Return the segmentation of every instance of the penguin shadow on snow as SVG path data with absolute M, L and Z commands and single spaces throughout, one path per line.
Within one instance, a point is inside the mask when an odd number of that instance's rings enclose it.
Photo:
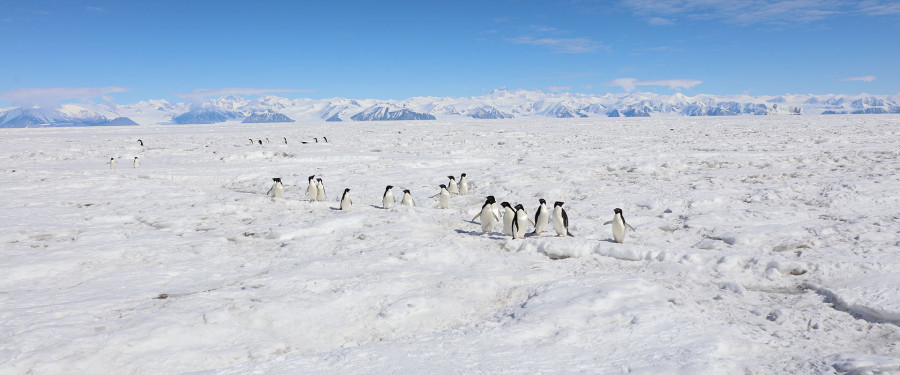
M 462 234 L 479 237 L 487 235 L 489 239 L 496 240 L 502 240 L 510 236 L 501 235 L 496 232 L 485 233 L 481 231 L 468 231 L 461 229 L 455 229 L 456 233 Z

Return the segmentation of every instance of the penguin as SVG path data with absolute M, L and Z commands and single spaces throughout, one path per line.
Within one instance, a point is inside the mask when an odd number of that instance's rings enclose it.
M 383 208 L 385 209 L 391 209 L 394 203 L 394 198 L 392 192 L 392 190 L 393 186 L 389 185 L 387 185 L 385 191 L 383 195 Z
M 410 190 L 406 189 L 408 190 L 403 190 L 404 195 L 402 199 L 401 204 L 408 206 L 415 206 L 415 203 L 411 195 Z
M 267 142 L 265 143 L 271 143 L 269 139 L 267 137 L 265 138 Z
M 515 207 L 515 212 L 514 217 L 512 221 L 512 232 L 513 238 L 524 239 L 528 224 L 532 221 L 528 217 L 523 205 L 517 204 Z
M 286 137 L 283 137 L 284 143 L 284 144 L 288 144 Z
M 535 222 L 535 229 L 534 234 L 538 236 L 545 231 L 549 221 L 550 215 L 549 209 L 548 209 L 544 198 L 539 199 L 540 204 L 538 209 L 535 215 L 534 224 Z
M 315 143 L 318 143 L 318 139 L 316 138 L 314 138 Z
M 258 140 L 258 144 L 261 145 L 262 145 L 262 140 L 260 140 L 262 139 Z
M 115 169 L 116 167 L 116 162 L 114 158 L 111 158 L 109 163 L 110 165 L 110 169 Z
M 256 143 L 251 139 L 253 138 L 249 139 L 251 145 L 253 145 Z
M 133 167 L 135 168 L 139 168 L 140 164 L 138 157 L 134 157 Z
M 495 201 L 491 203 L 491 209 L 494 214 L 498 219 L 498 222 L 501 215 L 498 204 L 495 199 Z
M 140 139 L 138 139 L 138 141 L 141 147 L 142 146 L 143 148 L 144 144 L 143 141 Z
M 626 232 L 626 228 L 630 228 L 633 231 L 635 231 L 633 227 L 627 224 L 623 216 L 622 210 L 619 208 L 614 208 L 614 216 L 613 220 L 605 222 L 604 225 L 612 224 L 612 230 L 615 243 L 624 243 L 625 236 Z
M 504 221 L 503 234 L 506 235 L 512 235 L 512 223 L 514 218 L 515 212 L 512 206 L 507 202 L 502 202 L 500 206 L 504 208 L 503 223 Z
M 452 195 L 458 195 L 459 193 L 458 185 L 456 181 L 454 176 L 448 176 L 449 180 L 450 180 L 447 186 L 447 188 L 448 192 Z
M 316 179 L 318 183 L 316 189 L 317 193 L 316 198 L 317 201 L 321 202 L 325 201 L 326 195 L 325 191 L 324 184 L 321 178 Z
M 493 196 L 487 196 L 485 202 L 482 207 L 481 212 L 475 216 L 472 220 L 473 221 L 480 216 L 481 220 L 482 232 L 484 233 L 488 233 L 492 231 L 495 222 L 500 220 L 498 216 L 494 212 L 492 206 L 496 201 Z
M 322 136 L 324 137 L 323 138 L 326 144 L 327 143 L 328 143 L 327 137 Z
M 554 203 L 553 218 L 553 227 L 557 233 L 558 237 L 563 237 L 567 236 L 574 237 L 568 230 L 568 218 L 566 212 L 562 207 L 565 202 L 558 201 Z
M 349 188 L 345 188 L 343 195 L 340 202 L 340 209 L 343 210 L 349 210 L 352 204 L 352 201 L 349 194 L 350 190 Z
M 439 206 L 441 209 L 445 209 L 449 208 L 450 193 L 449 192 L 446 185 L 442 184 L 438 186 L 440 187 L 440 192 L 432 197 L 432 198 L 440 196 L 439 202 Z
M 459 195 L 467 195 L 468 189 L 468 183 L 466 179 L 466 173 L 462 173 L 458 185 L 459 183 Z
M 274 185 L 270 188 L 266 195 L 268 195 L 275 198 L 283 198 L 283 185 L 281 181 L 281 178 L 272 178 L 273 182 L 274 180 Z
M 312 175 L 308 177 L 308 182 L 309 184 L 307 189 L 306 190 L 306 194 L 310 196 L 310 201 L 316 201 L 317 195 L 317 189 L 314 175 Z

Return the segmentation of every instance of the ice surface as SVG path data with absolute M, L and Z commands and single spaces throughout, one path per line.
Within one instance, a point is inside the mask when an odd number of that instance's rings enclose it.
M 0 130 L 0 208 L 4 214 L 0 228 L 0 373 L 24 374 L 91 373 L 351 373 L 633 373 L 637 374 L 810 373 L 895 373 L 900 370 L 900 259 L 900 117 L 892 115 L 846 116 L 449 121 L 442 120 L 381 123 L 244 124 Z M 515 241 L 497 231 L 484 235 L 474 217 L 488 194 L 534 213 L 540 199 L 565 202 L 573 238 L 546 234 Z M 452 197 L 450 209 L 437 210 L 436 186 L 464 171 L 472 184 L 468 195 Z M 380 207 L 385 185 L 411 190 L 418 206 Z M 618 206 L 634 229 L 623 244 L 614 244 L 607 221 Z M 304 192 L 310 174 L 324 180 L 329 200 L 311 204 Z M 342 189 L 352 188 L 355 204 L 350 212 L 336 210 Z M 142 167 L 109 170 L 109 158 L 128 161 L 138 156 Z M 265 196 L 273 177 L 283 178 L 284 199 Z

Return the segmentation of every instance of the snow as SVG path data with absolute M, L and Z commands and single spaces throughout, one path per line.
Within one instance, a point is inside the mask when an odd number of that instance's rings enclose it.
M 815 116 L 786 117 L 449 120 L 348 123 L 239 124 L 20 129 L 0 129 L 0 207 L 4 213 L 0 230 L 0 373 L 188 373 L 211 374 L 278 373 L 624 373 L 647 374 L 798 373 L 895 373 L 900 371 L 900 279 L 897 252 L 900 247 L 900 117 L 893 115 Z M 480 223 L 471 221 L 489 194 L 535 213 L 539 198 L 565 202 L 573 237 L 556 237 L 552 231 L 517 241 L 499 232 L 482 234 Z M 449 210 L 436 209 L 438 185 L 465 171 L 471 184 L 469 195 L 452 197 Z M 411 190 L 418 206 L 381 209 L 385 185 Z M 614 243 L 608 225 L 617 206 L 636 230 L 627 232 L 625 244 Z M 324 180 L 328 201 L 311 204 L 304 193 L 311 174 Z M 274 176 L 284 180 L 284 199 L 265 196 Z M 342 189 L 352 188 L 354 204 L 346 213 L 337 209 Z M 120 161 L 118 169 L 109 170 L 110 156 Z M 273 141 L 250 145 L 247 138 Z M 129 168 L 137 155 L 141 168 Z

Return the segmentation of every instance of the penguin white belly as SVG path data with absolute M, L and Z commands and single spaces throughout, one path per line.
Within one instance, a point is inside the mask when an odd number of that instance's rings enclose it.
M 487 233 L 492 231 L 494 226 L 495 218 L 491 205 L 486 205 L 483 209 L 481 213 L 481 222 L 482 232 Z
M 136 160 L 135 158 L 134 163 L 134 168 L 138 168 L 140 167 L 140 163 L 137 158 Z
M 326 197 L 325 190 L 323 185 L 318 185 L 316 191 L 317 189 L 317 193 L 316 200 L 320 202 L 324 202 Z
M 408 206 L 414 206 L 414 202 L 412 199 L 411 195 L 407 194 L 405 194 L 403 200 L 402 198 L 401 204 Z
M 310 184 L 306 190 L 306 194 L 310 197 L 310 200 L 316 200 L 317 198 L 317 189 L 316 185 L 312 184 Z
M 516 222 L 514 227 L 515 229 L 515 238 L 524 238 L 526 231 L 527 231 L 528 221 L 527 217 L 524 215 L 517 215 L 520 216 L 516 218 Z
M 392 193 L 388 192 L 384 195 L 383 200 L 383 208 L 388 209 L 392 208 L 394 201 L 394 199 Z
M 273 197 L 278 198 L 283 198 L 283 185 L 279 183 L 276 183 L 272 188 L 270 191 L 270 195 Z
M 449 206 L 450 194 L 446 193 L 447 192 L 443 192 L 440 194 L 440 198 L 439 202 L 440 208 L 445 209 L 449 208 Z
M 340 208 L 342 210 L 349 210 L 351 206 L 352 203 L 349 194 L 345 194 L 342 200 L 341 199 Z
M 625 228 L 624 223 L 621 219 L 617 218 L 612 222 L 612 231 L 615 242 L 620 243 L 624 243 L 625 235 Z
M 514 212 L 511 210 L 507 209 L 505 213 L 503 218 L 504 224 L 503 234 L 508 235 L 512 235 L 512 223 L 514 219 Z
M 457 184 L 455 181 L 451 181 L 448 185 L 447 188 L 448 192 L 452 194 L 458 194 L 459 192 Z
M 464 179 L 459 182 L 459 195 L 467 195 L 468 188 L 468 184 Z
M 537 217 L 535 224 L 535 234 L 540 235 L 540 233 L 545 232 L 547 226 L 549 222 L 549 216 L 546 209 L 544 209 L 541 206 L 542 210 Z

